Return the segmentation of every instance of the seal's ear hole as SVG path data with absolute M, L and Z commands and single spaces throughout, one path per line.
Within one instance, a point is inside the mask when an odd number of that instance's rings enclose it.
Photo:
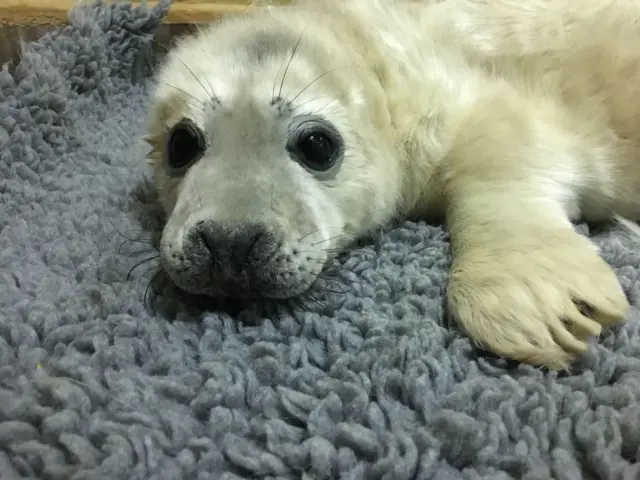
M 174 173 L 182 173 L 190 166 L 202 157 L 206 148 L 206 143 L 204 133 L 194 122 L 188 119 L 182 119 L 171 129 L 168 135 L 165 150 L 165 162 L 168 168 Z

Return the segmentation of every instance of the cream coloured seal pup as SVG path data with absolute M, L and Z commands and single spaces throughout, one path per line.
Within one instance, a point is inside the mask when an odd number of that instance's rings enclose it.
M 157 188 L 168 217 L 160 246 L 164 269 L 177 285 L 193 293 L 242 297 L 291 298 L 309 289 L 328 260 L 350 242 L 395 217 L 443 218 L 450 233 L 453 261 L 447 293 L 448 308 L 473 341 L 505 357 L 551 368 L 566 368 L 574 356 L 587 349 L 586 340 L 608 325 L 623 321 L 629 305 L 617 278 L 589 240 L 574 231 L 571 221 L 581 218 L 596 222 L 619 216 L 635 222 L 640 212 L 640 3 L 620 0 L 583 0 L 579 6 L 553 0 L 443 0 L 406 4 L 385 0 L 310 1 L 228 17 L 181 40 L 170 53 L 158 74 L 147 137 Z

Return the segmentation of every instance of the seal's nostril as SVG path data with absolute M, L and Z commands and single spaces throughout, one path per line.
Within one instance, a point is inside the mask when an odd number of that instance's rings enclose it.
M 251 238 L 248 243 L 249 244 L 249 248 L 247 250 L 246 257 L 249 258 L 253 252 L 253 251 L 256 246 L 261 240 L 265 235 L 265 232 L 261 231 L 254 233 L 252 240 Z
M 262 262 L 268 252 L 266 249 L 269 243 L 269 236 L 267 231 L 260 224 L 244 224 L 233 231 L 233 247 L 231 250 L 230 259 L 232 264 L 238 269 L 246 268 L 250 265 L 255 265 Z
M 213 247 L 210 239 L 205 232 L 200 232 L 200 235 L 202 242 L 209 252 L 212 253 L 213 251 Z
M 255 223 L 246 223 L 230 226 L 211 221 L 194 227 L 191 232 L 191 239 L 193 247 L 202 255 L 209 256 L 212 263 L 218 266 L 223 270 L 250 275 L 258 275 L 258 269 L 262 268 L 277 252 L 280 244 L 274 233 L 268 230 L 263 224 Z

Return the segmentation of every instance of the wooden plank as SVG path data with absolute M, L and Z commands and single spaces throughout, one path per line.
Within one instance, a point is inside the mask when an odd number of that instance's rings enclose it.
M 181 3 L 196 4 L 216 4 L 237 5 L 242 5 L 246 6 L 251 4 L 253 2 L 250 0 L 173 0 L 173 4 Z M 279 3 L 278 1 L 274 3 Z
M 35 25 L 62 24 L 67 22 L 67 15 L 70 8 L 77 3 L 77 0 L 0 0 L 0 24 L 15 25 Z M 219 18 L 224 15 L 242 12 L 249 8 L 258 8 L 250 6 L 251 0 L 175 0 L 165 18 L 165 23 L 172 24 L 193 24 L 210 22 Z M 156 1 L 149 1 L 149 6 L 154 5 Z M 278 3 L 289 3 L 286 0 Z

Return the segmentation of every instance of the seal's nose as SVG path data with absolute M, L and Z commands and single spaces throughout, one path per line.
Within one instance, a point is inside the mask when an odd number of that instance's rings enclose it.
M 235 274 L 250 272 L 258 266 L 265 263 L 273 253 L 277 247 L 276 237 L 262 223 L 244 223 L 233 226 L 224 225 L 211 221 L 198 223 L 190 233 L 193 244 L 192 248 L 203 251 L 210 257 L 213 269 L 219 271 L 226 277 Z

